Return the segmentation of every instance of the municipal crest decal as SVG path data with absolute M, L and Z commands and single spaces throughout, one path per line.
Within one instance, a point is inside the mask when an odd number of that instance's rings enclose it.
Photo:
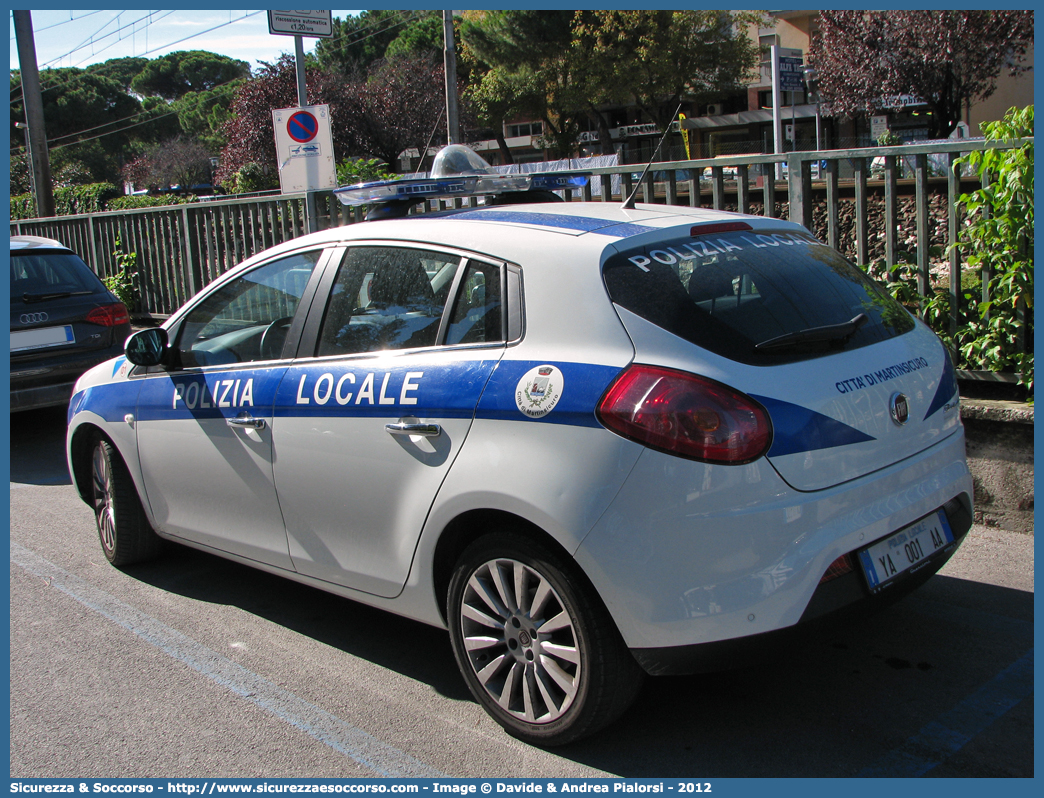
M 557 404 L 562 395 L 564 387 L 564 376 L 558 368 L 550 365 L 542 365 L 528 371 L 519 381 L 516 387 L 516 404 L 520 412 L 531 418 L 541 418 L 549 414 Z

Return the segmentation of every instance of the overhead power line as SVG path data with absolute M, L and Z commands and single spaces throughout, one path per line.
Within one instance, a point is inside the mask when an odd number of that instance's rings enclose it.
M 137 114 L 80 131 L 62 135 L 48 141 L 48 145 L 53 149 L 57 149 L 113 135 L 175 115 L 177 111 L 171 111 L 136 122 L 132 121 L 152 112 L 143 110 Z M 362 29 L 347 33 L 337 39 L 353 37 L 361 32 L 372 31 L 356 38 L 352 38 L 349 44 L 355 44 L 378 35 L 395 27 L 403 26 L 423 16 L 423 11 L 401 11 L 399 19 L 376 30 L 372 30 L 388 21 L 382 20 Z M 250 12 L 239 18 L 196 33 L 177 41 L 154 48 L 143 55 L 170 47 L 196 37 L 263 12 Z M 85 73 L 71 76 L 66 80 L 48 85 L 44 91 L 63 87 L 83 77 Z M 82 138 L 85 134 L 124 122 L 131 122 L 118 128 Z M 12 99 L 12 104 L 21 100 L 19 96 Z M 65 141 L 73 137 L 76 141 Z
M 72 17 L 67 20 L 63 20 L 43 27 L 35 28 L 35 32 L 37 33 L 52 29 L 71 22 L 75 22 L 102 12 L 100 10 L 88 12 L 79 17 Z M 11 35 L 10 41 L 14 42 L 16 37 L 12 36 Z

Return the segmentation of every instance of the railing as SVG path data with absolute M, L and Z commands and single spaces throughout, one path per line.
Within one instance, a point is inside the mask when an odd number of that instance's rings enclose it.
M 961 154 L 982 148 L 1012 146 L 981 140 L 962 140 L 905 146 L 794 152 L 778 155 L 752 154 L 654 164 L 640 186 L 638 201 L 706 207 L 773 216 L 786 214 L 862 265 L 880 259 L 890 268 L 906 253 L 914 255 L 920 291 L 926 295 L 932 283 L 931 271 L 944 272 L 951 301 L 951 328 L 956 330 L 961 298 L 961 261 L 954 247 L 961 226 L 956 198 L 964 191 L 979 188 L 978 178 L 959 175 L 952 165 Z M 113 253 L 118 235 L 122 251 L 137 253 L 137 286 L 144 311 L 156 315 L 168 314 L 215 277 L 259 251 L 307 232 L 304 193 L 260 198 L 215 200 L 186 205 L 11 222 L 11 232 L 56 238 L 82 254 L 102 277 L 117 270 Z M 631 165 L 590 170 L 596 179 L 568 200 L 622 202 L 632 191 L 643 167 Z M 318 193 L 316 230 L 357 221 L 330 192 Z M 428 211 L 467 204 L 458 200 L 428 204 Z M 842 222 L 842 209 L 849 210 L 850 232 Z M 932 260 L 932 246 L 946 255 Z M 988 299 L 988 278 L 985 274 L 983 300 Z

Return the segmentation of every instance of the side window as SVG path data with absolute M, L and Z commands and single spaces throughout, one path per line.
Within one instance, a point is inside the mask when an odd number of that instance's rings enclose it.
M 401 247 L 355 247 L 348 249 L 335 280 L 320 331 L 316 355 L 322 356 L 435 346 L 440 323 L 460 257 L 439 252 Z
M 472 261 L 468 266 L 460 287 L 450 320 L 445 343 L 449 345 L 476 343 L 499 342 L 504 340 L 502 308 L 501 267 Z
M 216 289 L 190 312 L 181 326 L 176 346 L 180 353 L 182 367 L 208 366 L 276 359 L 280 357 L 289 327 L 310 277 L 323 251 L 317 250 L 292 255 L 256 268 Z

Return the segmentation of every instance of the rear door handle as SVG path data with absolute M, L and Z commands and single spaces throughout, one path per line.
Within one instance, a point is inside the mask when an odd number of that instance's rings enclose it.
M 411 423 L 401 422 L 391 424 L 386 424 L 386 432 L 395 435 L 415 435 L 423 437 L 438 437 L 441 433 L 441 429 L 440 425 L 433 423 L 415 422 Z
M 252 417 L 244 413 L 236 417 L 230 417 L 226 418 L 226 424 L 230 427 L 235 428 L 264 429 L 266 425 L 265 419 Z

